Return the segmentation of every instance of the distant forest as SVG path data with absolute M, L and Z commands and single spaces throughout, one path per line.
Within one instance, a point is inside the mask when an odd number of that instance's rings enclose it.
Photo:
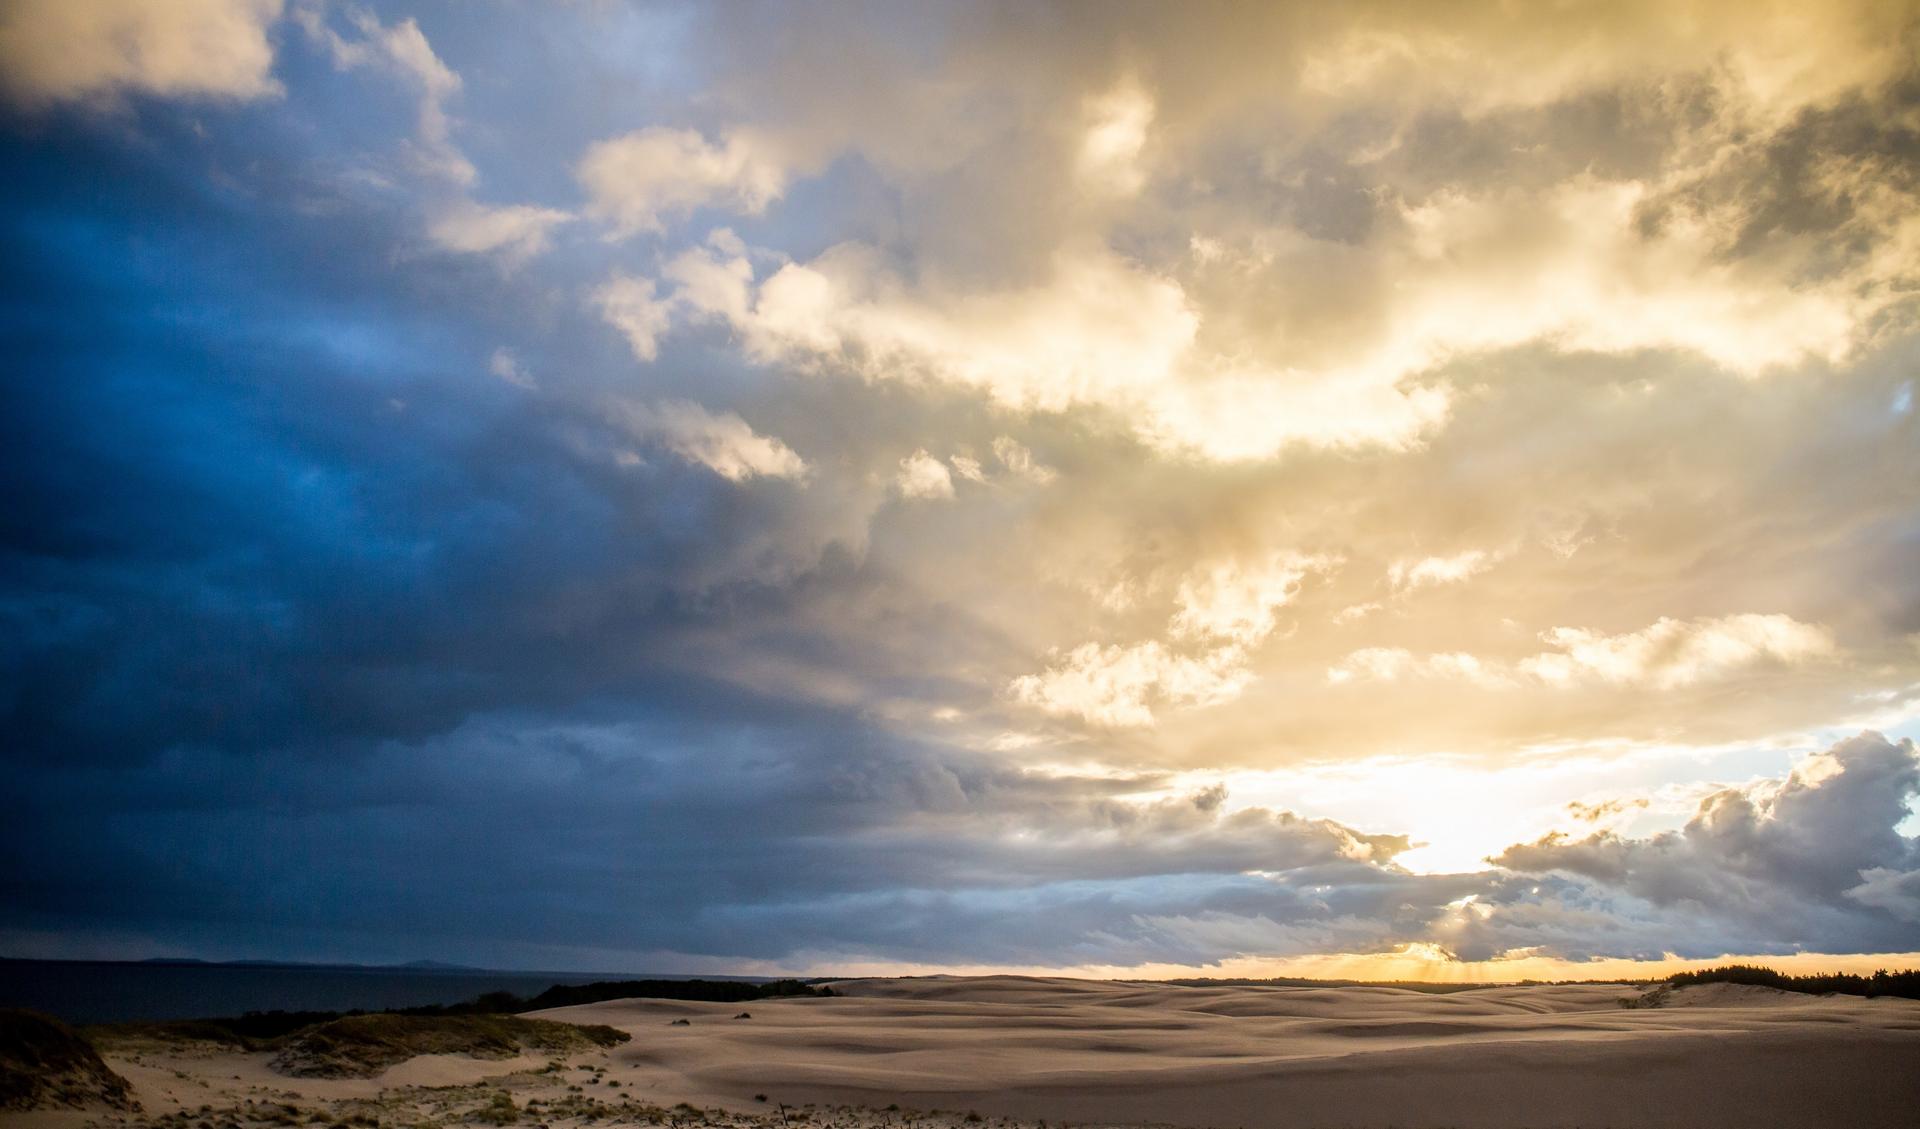
M 1731 983 L 1755 985 L 1808 994 L 1836 993 L 1868 997 L 1890 996 L 1920 1000 L 1920 970 L 1878 971 L 1869 976 L 1840 973 L 1793 976 L 1760 966 L 1732 965 L 1674 974 L 1663 980 L 1605 981 L 1649 985 L 1665 983 L 1675 987 L 1712 983 Z M 1445 982 L 1326 980 L 1283 978 L 1202 978 L 1173 980 L 1168 983 L 1191 987 L 1260 986 L 1319 988 L 1340 987 L 1386 987 L 1432 993 L 1449 993 L 1518 985 L 1595 983 L 1587 980 L 1539 981 L 1523 980 L 1508 984 L 1493 982 Z
M 1696 971 L 1674 973 L 1666 981 L 1676 987 L 1712 983 L 1729 983 L 1755 985 L 1808 994 L 1834 993 L 1869 997 L 1890 996 L 1920 1000 L 1920 970 L 1906 970 L 1895 972 L 1880 970 L 1869 976 L 1840 973 L 1794 976 L 1759 966 L 1731 965 Z

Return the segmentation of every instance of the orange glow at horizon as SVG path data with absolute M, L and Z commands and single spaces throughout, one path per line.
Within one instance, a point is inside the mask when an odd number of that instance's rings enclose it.
M 802 971 L 807 976 L 879 977 L 933 975 L 1001 975 L 1112 980 L 1241 979 L 1351 980 L 1375 982 L 1504 984 L 1525 981 L 1636 981 L 1661 979 L 1678 972 L 1733 965 L 1760 966 L 1791 975 L 1838 973 L 1869 975 L 1878 970 L 1920 969 L 1920 952 L 1849 954 L 1800 953 L 1781 955 L 1724 954 L 1710 958 L 1683 958 L 1670 954 L 1658 960 L 1611 958 L 1580 961 L 1543 957 L 1524 957 L 1474 962 L 1454 960 L 1433 945 L 1418 941 L 1392 952 L 1371 954 L 1330 954 L 1281 958 L 1238 958 L 1204 966 L 1157 964 L 1134 966 L 939 966 L 884 962 L 827 962 Z

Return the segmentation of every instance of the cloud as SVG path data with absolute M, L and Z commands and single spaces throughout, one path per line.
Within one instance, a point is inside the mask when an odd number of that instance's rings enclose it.
M 1553 628 L 1542 637 L 1561 653 L 1544 653 L 1522 661 L 1519 670 L 1550 684 L 1561 685 L 1583 678 L 1594 678 L 1617 685 L 1644 685 L 1666 690 L 1718 678 L 1767 662 L 1793 665 L 1830 657 L 1837 652 L 1832 633 L 1822 626 L 1803 623 L 1785 615 L 1748 613 L 1712 619 L 1685 621 L 1663 618 L 1641 631 L 1612 635 L 1576 628 Z
M 1500 559 L 1500 555 L 1481 549 L 1470 549 L 1448 557 L 1432 556 L 1416 559 L 1399 559 L 1388 566 L 1388 580 L 1397 591 L 1408 591 L 1431 585 L 1459 583 L 1491 567 Z
M 947 466 L 921 449 L 900 460 L 899 470 L 894 480 L 895 487 L 902 497 L 914 499 L 941 499 L 954 497 L 952 478 Z
M 266 32 L 280 18 L 283 0 L 182 0 L 161 4 L 130 0 L 14 0 L 0 14 L 0 85 L 16 100 L 30 105 L 102 97 L 125 91 L 171 97 L 261 98 L 282 93 L 272 75 L 273 49 Z
M 933 382 L 978 390 L 1000 405 L 1022 411 L 1060 412 L 1081 406 L 1106 409 L 1156 448 L 1224 460 L 1265 458 L 1292 444 L 1338 447 L 1409 444 L 1444 415 L 1446 397 L 1436 390 L 1398 387 L 1407 370 L 1351 369 L 1316 373 L 1257 367 L 1202 347 L 1202 319 L 1177 281 L 1108 252 L 1061 252 L 1044 278 L 1028 286 L 956 293 L 934 283 L 917 288 L 885 270 L 873 248 L 846 243 L 807 263 L 785 263 L 755 285 L 742 257 L 709 258 L 703 277 L 727 276 L 734 285 L 677 292 L 675 304 L 695 320 L 723 320 L 739 334 L 748 355 L 761 363 L 853 371 L 872 381 Z M 694 264 L 682 258 L 677 269 L 690 274 Z
M 429 235 L 436 244 L 447 250 L 465 253 L 501 253 L 511 262 L 521 262 L 546 250 L 551 229 L 573 218 L 565 211 L 528 205 L 488 207 L 465 200 L 444 211 L 429 227 Z
M 1337 625 L 1345 625 L 1357 622 L 1382 609 L 1384 605 L 1375 600 L 1346 606 L 1332 616 L 1330 621 Z
M 812 950 L 903 960 L 1042 962 L 1065 950 L 1116 963 L 1196 958 L 1256 932 L 1259 918 L 1295 929 L 1300 942 L 1333 931 L 1366 949 L 1390 940 L 1435 897 L 1458 897 L 1458 881 L 1423 883 L 1390 870 L 1407 840 L 1269 808 L 1231 807 L 1221 787 L 1136 795 L 1146 780 L 1049 775 L 919 748 L 880 752 L 853 740 L 841 722 L 799 726 L 727 721 L 724 733 L 642 722 L 533 727 L 482 718 L 410 749 L 385 744 L 366 751 L 351 783 L 323 764 L 294 762 L 279 767 L 303 797 L 297 821 L 245 799 L 241 762 L 200 751 L 175 763 L 226 804 L 185 814 L 179 779 L 165 770 L 135 773 L 145 792 L 114 790 L 112 802 L 135 801 L 120 823 L 104 825 L 67 799 L 52 799 L 45 812 L 82 818 L 39 828 L 41 840 L 0 832 L 0 858 L 43 864 L 62 874 L 107 842 L 151 885 L 95 909 L 90 892 L 65 905 L 120 920 L 172 904 L 162 927 L 176 937 L 208 938 L 224 929 L 278 928 L 312 910 L 311 866 L 354 889 L 313 940 L 323 947 L 356 930 L 463 957 L 613 943 L 619 949 L 782 961 Z M 545 919 L 540 933 L 481 937 L 460 923 L 503 895 L 526 899 Z M 371 880 L 373 860 L 403 856 L 415 874 L 441 876 L 446 897 L 420 900 Z M 224 868 L 229 882 L 183 917 L 170 897 Z M 217 845 L 239 838 L 262 845 L 256 863 L 235 872 Z M 26 910 L 37 918 L 53 904 L 54 887 L 33 889 Z M 394 815 L 399 796 L 444 815 Z M 1214 922 L 1213 934 L 1181 930 L 1179 919 Z M 648 889 L 644 905 L 606 891 Z M 707 834 L 723 818 L 735 827 L 725 838 Z
M 590 197 L 589 213 L 610 222 L 617 236 L 663 231 L 667 220 L 702 207 L 720 207 L 756 215 L 783 193 L 789 171 L 766 141 L 747 131 L 733 131 L 718 142 L 708 142 L 698 131 L 655 126 L 592 144 L 580 161 L 575 173 Z
M 993 440 L 992 448 L 995 456 L 1009 473 L 1032 481 L 1039 484 L 1045 484 L 1057 477 L 1057 472 L 1052 468 L 1037 462 L 1031 451 L 1011 437 L 999 436 Z
M 1547 897 L 1511 896 L 1473 925 L 1478 944 L 1503 946 L 1544 931 L 1552 917 L 1584 902 L 1617 917 L 1621 934 L 1640 934 L 1639 946 L 1657 936 L 1682 955 L 1709 956 L 1727 952 L 1906 950 L 1920 943 L 1910 900 L 1914 872 L 1920 869 L 1920 844 L 1898 832 L 1909 799 L 1920 792 L 1920 763 L 1911 740 L 1896 742 L 1867 731 L 1804 760 L 1785 778 L 1707 795 L 1684 828 L 1636 840 L 1606 830 L 1578 839 L 1559 834 L 1509 848 L 1490 861 L 1519 873 L 1569 875 L 1579 883 Z M 1592 945 L 1575 949 L 1562 940 L 1546 946 L 1555 953 L 1630 955 L 1645 949 Z
M 453 123 L 445 104 L 462 90 L 462 78 L 440 59 L 413 18 L 408 17 L 386 26 L 369 10 L 352 10 L 347 16 L 355 35 L 343 35 L 330 24 L 326 12 L 318 4 L 302 4 L 294 9 L 294 17 L 308 36 L 326 49 L 336 67 L 345 70 L 368 66 L 379 67 L 410 82 L 418 91 L 416 134 L 411 153 L 417 165 L 428 175 L 465 188 L 476 181 L 478 172 L 452 139 Z
M 1009 685 L 1009 694 L 1015 700 L 1055 715 L 1078 717 L 1096 726 L 1132 727 L 1153 725 L 1156 707 L 1192 708 L 1219 704 L 1239 696 L 1251 680 L 1238 647 L 1224 647 L 1192 655 L 1179 654 L 1157 640 L 1125 646 L 1090 642 L 1080 645 L 1042 673 L 1019 676 Z
M 1404 648 L 1374 647 L 1354 651 L 1327 673 L 1328 682 L 1343 683 L 1359 680 L 1395 681 L 1407 677 L 1458 680 L 1489 688 L 1506 688 L 1517 684 L 1502 664 L 1486 661 L 1465 652 L 1454 652 L 1417 655 Z
M 1254 644 L 1272 634 L 1278 610 L 1292 601 L 1304 580 L 1312 573 L 1334 567 L 1334 560 L 1291 553 L 1278 553 L 1254 563 L 1237 560 L 1222 560 L 1188 574 L 1181 579 L 1175 599 L 1176 611 L 1168 627 L 1175 638 L 1222 639 L 1241 644 Z
M 507 383 L 526 390 L 533 391 L 539 389 L 539 383 L 535 378 L 524 366 L 512 350 L 503 346 L 495 349 L 489 359 L 488 370 L 491 375 Z
M 428 240 L 445 251 L 468 254 L 494 254 L 513 268 L 546 251 L 553 229 L 576 218 L 564 210 L 530 204 L 492 205 L 475 202 L 469 195 L 480 174 L 453 137 L 456 122 L 446 107 L 463 90 L 463 79 L 439 57 L 415 20 L 409 17 L 388 25 L 365 9 L 348 9 L 349 35 L 336 30 L 323 3 L 307 2 L 294 7 L 293 16 L 308 38 L 322 47 L 338 69 L 378 68 L 417 88 L 416 125 L 405 151 L 418 172 L 436 185 L 435 200 L 426 206 Z
M 1217 705 L 1238 698 L 1254 678 L 1247 666 L 1250 651 L 1275 631 L 1277 611 L 1292 601 L 1307 576 L 1336 568 L 1337 560 L 1280 551 L 1257 561 L 1221 560 L 1188 573 L 1178 584 L 1174 613 L 1167 626 L 1169 641 L 1105 646 L 1092 642 L 1081 644 L 1043 672 L 1018 677 L 1007 687 L 1010 698 L 1056 716 L 1073 716 L 1101 727 L 1134 727 L 1154 724 L 1156 706 L 1188 708 Z
M 998 293 L 958 294 L 920 301 L 885 272 L 870 248 L 847 244 L 808 264 L 787 264 L 762 281 L 739 325 L 753 354 L 763 359 L 841 361 L 872 379 L 928 379 L 979 388 L 1009 407 L 1060 410 L 1077 403 L 1123 402 L 1158 385 L 1191 344 L 1199 323 L 1178 285 L 1109 254 L 1060 260 L 1041 285 Z
M 668 306 L 655 298 L 655 286 L 651 280 L 616 274 L 595 292 L 594 298 L 604 319 L 625 335 L 634 356 L 641 361 L 652 361 L 658 356 L 658 341 L 672 322 Z
M 1699 357 L 1732 374 L 1755 380 L 1806 363 L 1842 364 L 1902 302 L 1905 285 L 1920 229 L 1878 207 L 1856 221 L 1862 238 L 1887 248 L 1887 254 L 1860 258 L 1835 271 L 1813 245 L 1790 241 L 1764 254 L 1732 255 L 1746 214 L 1744 203 L 1711 209 L 1658 203 L 1678 193 L 1692 166 L 1685 171 L 1611 180 L 1580 172 L 1550 185 L 1448 185 L 1430 190 L 1387 190 L 1393 209 L 1373 208 L 1373 236 L 1358 248 L 1309 238 L 1293 227 L 1204 236 L 1187 292 L 1204 324 L 1237 322 L 1265 309 L 1269 333 L 1248 333 L 1241 347 L 1256 357 L 1273 337 L 1290 342 L 1295 379 L 1314 374 L 1273 410 L 1313 414 L 1327 442 L 1404 448 L 1438 430 L 1458 398 L 1434 373 L 1468 359 L 1536 345 L 1558 352 L 1627 356 L 1655 350 Z M 1250 440 L 1212 441 L 1216 450 L 1251 442 L 1249 425 L 1196 394 L 1165 409 L 1184 431 L 1213 426 Z M 1278 394 L 1279 373 L 1262 380 L 1244 369 L 1217 387 L 1237 390 L 1242 406 Z M 1324 278 L 1322 291 L 1302 290 L 1293 280 L 1308 275 Z M 1246 445 L 1249 458 L 1274 448 L 1270 443 Z
M 1644 207 L 1661 188 L 1641 181 L 1575 177 L 1545 192 L 1445 192 L 1403 209 L 1405 285 L 1399 291 L 1393 337 L 1380 344 L 1385 362 L 1416 369 L 1445 356 L 1547 339 L 1561 348 L 1621 354 L 1650 348 L 1693 351 L 1738 374 L 1754 375 L 1810 357 L 1834 361 L 1845 355 L 1888 296 L 1862 296 L 1860 278 L 1800 281 L 1780 262 L 1729 261 L 1721 254 L 1730 233 L 1727 215 L 1677 215 L 1651 234 L 1643 221 Z
M 706 467 L 729 481 L 741 482 L 757 477 L 800 479 L 807 473 L 807 463 L 778 438 L 758 434 L 734 412 L 715 414 L 695 403 L 684 401 L 666 401 L 649 405 L 626 403 L 615 409 L 615 419 L 634 438 L 661 445 L 687 461 Z
M 1478 116 L 1509 107 L 1537 106 L 1675 71 L 1718 70 L 1741 106 L 1759 112 L 1763 121 L 1839 95 L 1853 86 L 1875 83 L 1903 68 L 1896 44 L 1907 22 L 1898 8 L 1862 0 L 1844 0 L 1816 12 L 1788 5 L 1759 12 L 1724 0 L 1692 0 L 1676 4 L 1636 4 L 1583 11 L 1533 12 L 1513 21 L 1495 4 L 1472 4 L 1446 16 L 1395 9 L 1396 20 L 1383 24 L 1378 5 L 1363 5 L 1303 40 L 1302 84 L 1339 105 L 1411 103 L 1421 98 L 1441 100 Z
M 1584 683 L 1671 690 L 1723 679 L 1768 664 L 1791 666 L 1833 658 L 1838 652 L 1832 633 L 1822 626 L 1803 623 L 1785 615 L 1747 613 L 1717 618 L 1682 621 L 1664 617 L 1641 631 L 1609 635 L 1587 629 L 1560 627 L 1544 632 L 1541 638 L 1559 650 L 1539 653 L 1510 663 L 1462 653 L 1416 655 L 1403 647 L 1374 647 L 1354 651 L 1328 672 L 1329 681 L 1346 682 L 1362 679 L 1391 681 L 1408 676 L 1462 680 L 1490 687 L 1516 687 L 1528 683 L 1562 689 Z
M 1448 85 L 1448 109 L 1424 119 L 1391 78 L 1355 60 L 1408 57 L 1449 85 L 1463 56 L 1514 52 L 1503 25 L 1477 10 L 1462 16 L 1470 44 L 1423 19 L 1397 16 L 1386 34 L 1361 15 L 1298 27 L 1283 14 L 1248 27 L 1133 28 L 1148 55 L 1201 49 L 1189 36 L 1252 34 L 1301 57 L 1344 60 L 1301 90 L 1274 79 L 1272 57 L 1211 58 L 1203 79 L 1169 64 L 1154 70 L 1155 87 L 1078 72 L 1079 89 L 1039 86 L 1032 98 L 1075 99 L 1078 125 L 1024 135 L 1019 168 L 1047 167 L 953 213 L 970 231 L 1007 237 L 995 250 L 919 232 L 920 253 L 904 255 L 871 238 L 786 262 L 727 288 L 725 302 L 693 302 L 688 313 L 732 326 L 747 356 L 760 363 L 970 389 L 1013 411 L 1100 413 L 1164 453 L 1231 461 L 1270 459 L 1295 448 L 1412 450 L 1445 427 L 1459 392 L 1442 373 L 1465 360 L 1529 348 L 1630 358 L 1653 350 L 1701 360 L 1752 379 L 1800 365 L 1845 363 L 1904 305 L 1920 232 L 1908 194 L 1878 167 L 1837 164 L 1833 200 L 1859 201 L 1850 246 L 1884 245 L 1885 253 L 1845 258 L 1819 240 L 1775 240 L 1761 252 L 1741 237 L 1752 216 L 1743 203 L 1708 198 L 1693 187 L 1730 166 L 1759 165 L 1793 118 L 1745 113 L 1758 85 L 1825 100 L 1886 77 L 1896 57 L 1877 44 L 1881 20 L 1851 5 L 1810 37 L 1800 21 L 1775 15 L 1720 48 L 1752 52 L 1741 74 L 1685 72 L 1685 95 L 1659 87 L 1638 51 L 1592 51 L 1594 71 L 1515 58 L 1521 86 Z M 1249 144 L 1213 113 L 1232 100 L 1200 82 L 1274 98 L 1328 98 L 1332 121 L 1306 142 L 1265 146 L 1242 166 L 1211 160 L 1222 145 Z M 1561 150 L 1604 148 L 1604 138 L 1565 133 L 1560 117 L 1587 112 L 1574 98 L 1604 85 L 1636 130 L 1631 159 L 1558 161 Z M 1161 235 L 1133 241 L 1105 210 L 1075 207 L 1095 183 L 1108 195 L 1141 196 Z M 1791 44 L 1830 63 L 1815 92 L 1800 79 L 1759 79 Z M 1149 140 L 1186 160 L 1188 188 L 1150 183 L 1138 165 Z M 1391 110 L 1367 129 L 1338 114 L 1361 93 Z M 1277 217 L 1256 217 L 1247 200 L 1275 191 L 1298 203 Z M 1467 155 L 1422 136 L 1445 127 L 1485 141 Z M 1724 113 L 1687 113 L 1685 97 L 1737 99 Z M 1314 203 L 1325 188 L 1342 215 L 1317 215 Z M 1594 37 L 1619 49 L 1621 28 L 1593 28 Z M 1018 44 L 993 47 L 1025 62 Z M 1676 30 L 1651 18 L 1648 35 Z
M 968 455 L 955 455 L 949 460 L 953 473 L 965 480 L 977 483 L 984 483 L 986 479 L 986 474 L 980 462 Z
M 1129 196 L 1141 191 L 1146 177 L 1139 160 L 1147 143 L 1155 107 L 1150 96 L 1136 84 L 1128 83 L 1087 101 L 1085 112 L 1088 122 L 1077 156 L 1075 172 L 1082 186 L 1091 194 Z
M 747 246 L 730 228 L 718 228 L 709 233 L 703 246 L 686 250 L 669 261 L 662 270 L 662 276 L 678 286 L 672 301 L 684 316 L 733 322 L 746 318 L 753 271 Z
M 954 496 L 956 479 L 981 485 L 1004 484 L 1008 478 L 1031 484 L 1044 484 L 1054 477 L 1055 472 L 1034 462 L 1030 452 L 1011 439 L 1000 437 L 994 443 L 995 451 L 1004 453 L 999 472 L 991 470 L 978 459 L 968 454 L 954 454 L 944 462 L 921 449 L 901 460 L 894 478 L 894 487 L 902 497 L 929 499 L 950 498 Z
M 1904 921 L 1920 924 L 1920 867 L 1898 870 L 1886 867 L 1870 867 L 1860 870 L 1861 884 L 1843 891 L 1846 896 L 1862 904 L 1880 909 Z

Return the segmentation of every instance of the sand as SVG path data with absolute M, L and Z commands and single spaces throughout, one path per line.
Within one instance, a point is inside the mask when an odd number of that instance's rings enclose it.
M 534 1013 L 544 1018 L 621 1027 L 634 1039 L 609 1051 L 569 1055 L 561 1068 L 542 1058 L 487 1062 L 449 1056 L 419 1057 L 370 1080 L 304 1080 L 274 1075 L 264 1055 L 147 1050 L 105 1056 L 135 1087 L 144 1115 L 46 1114 L 30 1124 L 146 1125 L 184 1109 L 214 1127 L 359 1116 L 387 1125 L 468 1123 L 507 1092 L 527 1125 L 662 1123 L 756 1126 L 968 1126 L 1014 1119 L 1024 1125 L 1160 1124 L 1190 1127 L 1461 1127 L 1467 1129 L 1598 1127 L 1912 1126 L 1920 1123 L 1920 1001 L 1801 995 L 1724 983 L 1662 992 L 1658 1007 L 1636 1007 L 1643 990 L 1619 985 L 1520 986 L 1435 994 L 1392 988 L 1178 987 L 1161 984 L 989 977 L 845 981 L 838 996 L 736 1004 L 627 1000 Z M 269 1102 L 293 1110 L 255 1117 Z

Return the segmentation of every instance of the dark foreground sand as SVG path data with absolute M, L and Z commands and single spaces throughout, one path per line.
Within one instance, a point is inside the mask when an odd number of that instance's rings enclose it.
M 150 1048 L 109 1053 L 108 1063 L 134 1083 L 144 1113 L 10 1115 L 0 1124 L 221 1126 L 345 1120 L 394 1126 L 475 1124 L 508 1093 L 522 1125 L 688 1124 L 960 1127 L 1017 1119 L 1029 1125 L 1154 1123 L 1193 1127 L 1609 1127 L 1920 1126 L 1920 1001 L 1805 996 L 1722 983 L 1662 993 L 1660 1007 L 1639 1007 L 1641 989 L 1612 985 L 1535 986 L 1434 994 L 1387 988 L 1173 987 L 1155 984 L 999 977 L 848 981 L 840 998 L 798 999 L 738 1005 L 629 1000 L 542 1012 L 543 1017 L 629 1030 L 633 1041 L 604 1052 L 569 1055 L 563 1069 L 540 1057 L 490 1062 L 436 1055 L 415 1059 L 372 1079 L 293 1079 L 275 1074 L 262 1056 Z

